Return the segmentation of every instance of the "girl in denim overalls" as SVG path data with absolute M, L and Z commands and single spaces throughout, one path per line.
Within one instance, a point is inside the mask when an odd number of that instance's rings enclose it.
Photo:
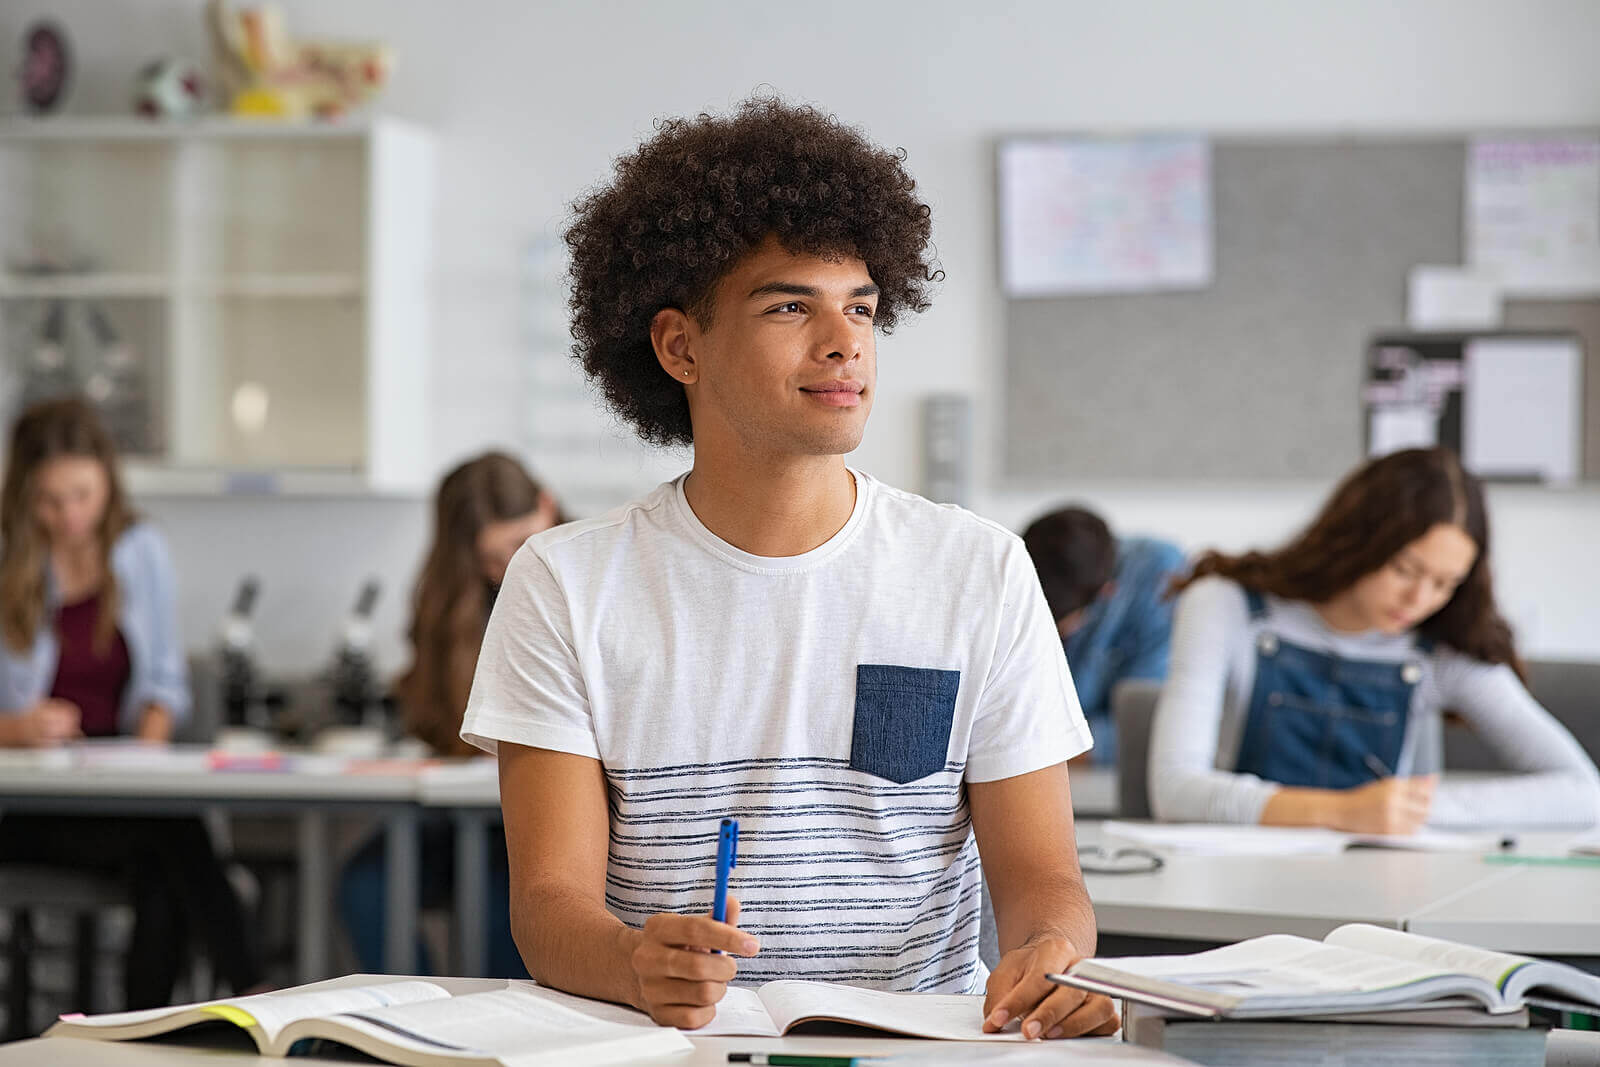
M 1489 530 L 1481 486 L 1447 449 L 1401 451 L 1368 463 L 1343 481 L 1309 528 L 1279 551 L 1203 555 L 1184 584 L 1176 613 L 1171 668 L 1153 726 L 1149 777 L 1153 810 L 1160 819 L 1327 826 L 1351 831 L 1406 833 L 1431 825 L 1588 825 L 1600 814 L 1600 775 L 1582 747 L 1527 692 L 1510 630 L 1496 607 L 1488 562 Z M 1460 715 L 1512 773 L 1440 784 L 1442 714 Z

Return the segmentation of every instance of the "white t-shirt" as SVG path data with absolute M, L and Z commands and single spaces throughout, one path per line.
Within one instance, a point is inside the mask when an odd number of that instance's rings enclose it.
M 750 555 L 717 538 L 692 514 L 679 479 L 603 517 L 565 525 L 531 538 L 510 564 L 485 636 L 461 736 L 491 752 L 499 740 L 599 759 L 608 782 L 612 817 L 605 899 L 612 913 L 636 928 L 656 912 L 707 913 L 712 898 L 717 829 L 723 816 L 740 820 L 739 854 L 730 889 L 741 902 L 740 925 L 762 939 L 760 955 L 740 962 L 741 983 L 802 976 L 902 990 L 974 992 L 985 976 L 977 957 L 981 873 L 963 783 L 1007 778 L 1061 763 L 1092 744 L 1054 627 L 1023 543 L 1006 529 L 954 507 L 937 505 L 856 472 L 855 511 L 837 535 L 808 554 L 778 558 Z

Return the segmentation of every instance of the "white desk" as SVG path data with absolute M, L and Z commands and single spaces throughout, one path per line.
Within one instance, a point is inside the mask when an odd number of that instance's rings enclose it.
M 1116 1037 L 1024 1044 L 933 1041 L 918 1039 L 828 1036 L 795 1036 L 782 1038 L 700 1037 L 686 1031 L 695 1047 L 691 1055 L 676 1054 L 647 1061 L 669 1067 L 726 1067 L 729 1051 L 778 1051 L 835 1055 L 915 1053 L 925 1056 L 943 1053 L 953 1058 L 946 1062 L 979 1063 L 998 1058 L 1010 1067 L 1052 1067 L 1070 1056 L 1072 1063 L 1116 1065 L 1120 1067 L 1178 1067 L 1189 1061 L 1125 1045 Z M 164 1067 L 168 1065 L 269 1064 L 314 1065 L 352 1062 L 315 1057 L 271 1058 L 255 1055 L 250 1039 L 242 1033 L 226 1035 L 238 1051 L 219 1051 L 216 1031 L 206 1035 L 182 1034 L 136 1043 L 60 1038 L 37 1038 L 0 1047 L 0 1067 Z M 426 978 L 457 995 L 502 987 L 505 983 L 492 979 Z M 375 976 L 352 975 L 315 983 L 326 988 L 368 984 Z
M 63 750 L 38 754 L 36 761 L 9 757 L 0 768 L 0 811 L 88 815 L 199 815 L 212 808 L 238 812 L 286 814 L 298 822 L 298 971 L 301 982 L 323 978 L 329 974 L 331 876 L 327 832 L 329 814 L 367 814 L 381 817 L 388 837 L 385 966 L 396 973 L 414 972 L 418 904 L 417 771 L 397 764 L 394 773 L 347 774 L 338 760 L 306 760 L 300 769 L 265 771 L 212 770 L 206 763 L 206 749 L 196 746 L 174 746 L 147 758 L 121 757 L 113 753 Z
M 1542 955 L 1600 957 L 1600 866 L 1515 865 L 1498 867 L 1502 877 L 1485 880 L 1449 898 L 1426 907 L 1407 917 L 1407 931 L 1470 943 L 1492 949 Z
M 982 1063 L 997 1059 L 1008 1067 L 1058 1067 L 1065 1062 L 1090 1065 L 1103 1064 L 1115 1067 L 1185 1067 L 1190 1061 L 1124 1044 L 1116 1038 L 1044 1043 L 1026 1050 L 1015 1044 L 940 1042 L 912 1039 L 823 1037 L 751 1038 L 697 1038 L 690 1034 L 694 1052 L 644 1061 L 670 1067 L 727 1067 L 730 1051 L 798 1052 L 837 1056 L 911 1054 L 926 1056 L 942 1053 L 961 1058 L 942 1062 Z M 130 1043 L 48 1038 L 39 1038 L 0 1046 L 0 1067 L 207 1067 L 246 1067 L 250 1065 L 279 1064 L 295 1067 L 350 1065 L 351 1059 L 335 1060 L 317 1057 L 272 1058 L 246 1052 L 220 1052 L 214 1047 L 198 1047 L 165 1043 Z
M 1317 939 L 1343 923 L 1361 922 L 1450 938 L 1515 952 L 1600 956 L 1600 869 L 1490 864 L 1477 854 L 1408 852 L 1378 849 L 1354 849 L 1334 856 L 1232 857 L 1163 853 L 1164 868 L 1149 874 L 1084 875 L 1101 934 L 1226 943 L 1271 933 L 1290 933 Z M 1537 854 L 1559 853 L 1572 833 L 1520 834 L 1518 849 Z M 1079 844 L 1111 843 L 1097 822 L 1079 823 Z

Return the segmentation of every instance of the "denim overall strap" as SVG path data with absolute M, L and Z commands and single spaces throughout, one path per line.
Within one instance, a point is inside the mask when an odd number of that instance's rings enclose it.
M 1289 786 L 1340 789 L 1358 786 L 1395 770 L 1402 750 L 1413 692 L 1421 676 L 1421 667 L 1414 659 L 1403 662 L 1349 660 L 1282 641 L 1267 627 L 1257 638 L 1255 681 L 1235 770 Z

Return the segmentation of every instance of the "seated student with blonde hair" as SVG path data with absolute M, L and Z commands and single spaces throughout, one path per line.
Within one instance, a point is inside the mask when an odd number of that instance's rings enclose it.
M 1149 769 L 1152 808 L 1160 819 L 1327 827 L 1358 832 L 1405 833 L 1433 825 L 1588 825 L 1600 814 L 1600 773 L 1572 736 L 1527 692 L 1510 629 L 1497 610 L 1490 573 L 1488 520 L 1482 488 L 1449 450 L 1400 451 L 1368 463 L 1342 481 L 1310 527 L 1278 551 L 1203 555 L 1184 584 L 1176 614 L 1170 670 L 1153 725 Z M 1440 782 L 1443 714 L 1447 710 L 1458 714 L 1512 771 L 1499 776 Z

